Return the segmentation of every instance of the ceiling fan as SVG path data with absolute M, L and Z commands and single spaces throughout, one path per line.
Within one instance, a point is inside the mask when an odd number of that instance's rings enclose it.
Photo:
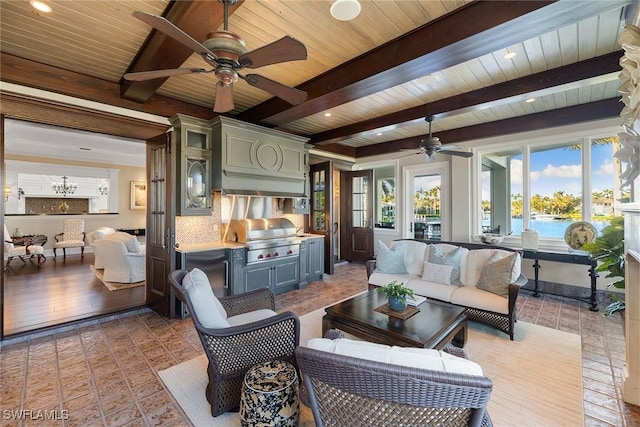
M 447 145 L 443 146 L 439 138 L 432 136 L 432 123 L 434 119 L 434 116 L 428 116 L 424 119 L 429 123 L 429 137 L 421 140 L 419 147 L 419 152 L 412 154 L 425 154 L 427 161 L 432 161 L 434 158 L 436 153 L 448 154 L 467 158 L 473 156 L 473 153 L 464 151 L 460 151 L 459 147 L 451 145 Z
M 286 36 L 274 42 L 249 52 L 242 38 L 228 30 L 228 6 L 237 0 L 220 0 L 224 6 L 224 30 L 211 32 L 203 43 L 197 41 L 163 17 L 144 12 L 134 11 L 133 16 L 198 53 L 213 68 L 209 70 L 201 68 L 181 68 L 127 73 L 122 77 L 133 82 L 186 74 L 209 73 L 213 72 L 218 79 L 213 110 L 220 113 L 231 111 L 234 107 L 233 96 L 233 85 L 240 78 L 250 85 L 270 93 L 293 105 L 301 104 L 308 97 L 306 92 L 286 86 L 273 80 L 257 74 L 241 75 L 238 70 L 245 68 L 253 69 L 273 64 L 297 60 L 303 60 L 308 57 L 305 45 L 292 37 Z

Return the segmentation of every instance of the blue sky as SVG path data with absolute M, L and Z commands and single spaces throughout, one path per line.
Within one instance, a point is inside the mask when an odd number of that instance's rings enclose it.
M 580 197 L 582 192 L 581 183 L 582 168 L 581 163 L 582 152 L 578 150 L 571 150 L 563 148 L 558 148 L 539 152 L 533 152 L 531 156 L 531 180 L 532 194 L 539 194 L 543 196 L 551 196 L 557 191 L 563 191 Z M 610 143 L 606 145 L 592 147 L 592 191 L 599 191 L 614 188 L 614 170 L 613 147 Z M 518 156 L 512 160 L 511 170 L 512 194 L 522 194 L 522 156 Z M 483 200 L 487 198 L 488 183 L 483 183 Z

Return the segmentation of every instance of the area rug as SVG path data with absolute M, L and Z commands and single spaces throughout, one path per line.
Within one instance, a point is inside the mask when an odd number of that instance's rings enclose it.
M 580 336 L 523 322 L 516 323 L 515 341 L 510 341 L 506 335 L 473 321 L 469 327 L 467 344 L 465 348 L 469 358 L 479 363 L 482 367 L 486 376 L 493 380 L 494 386 L 488 408 L 489 413 L 495 426 L 584 426 Z M 238 413 L 227 413 L 215 418 L 211 417 L 209 404 L 204 396 L 204 390 L 207 384 L 207 358 L 203 355 L 159 372 L 161 379 L 194 425 L 222 427 L 239 425 Z M 301 344 L 321 335 L 321 319 L 325 310 L 320 309 L 301 317 Z M 300 426 L 314 426 L 312 412 L 303 405 Z
M 90 267 L 94 273 L 97 279 L 101 281 L 110 291 L 114 291 L 119 290 L 132 288 L 142 286 L 146 286 L 146 281 L 144 280 L 139 282 L 131 283 L 110 282 L 103 279 L 103 269 L 96 269 L 93 264 Z

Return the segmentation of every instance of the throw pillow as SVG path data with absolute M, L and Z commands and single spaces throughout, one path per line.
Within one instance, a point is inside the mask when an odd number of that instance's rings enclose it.
M 498 253 L 494 253 L 483 267 L 477 284 L 477 288 L 508 298 L 508 289 L 511 282 L 513 268 L 517 257 L 516 252 L 503 258 Z
M 445 254 L 438 246 L 431 244 L 428 262 L 436 264 L 447 265 L 453 266 L 451 277 L 451 284 L 459 286 L 463 285 L 460 279 L 460 267 L 462 251 L 461 246 L 452 251 Z
M 378 272 L 390 274 L 406 274 L 407 272 L 404 262 L 404 251 L 402 246 L 398 245 L 391 249 L 385 245 L 383 241 L 378 241 L 378 254 L 376 260 L 376 269 Z
M 223 306 L 214 294 L 207 276 L 202 270 L 195 268 L 185 275 L 182 281 L 182 285 L 193 307 L 194 314 L 203 326 L 207 328 L 225 328 L 230 326 L 227 320 L 227 314 Z
M 128 252 L 139 253 L 141 250 L 140 244 L 136 237 L 127 233 L 123 232 L 116 232 L 109 234 L 105 235 L 105 239 L 120 241 L 124 243 L 126 247 Z
M 455 267 L 451 265 L 439 264 L 431 263 L 425 260 L 423 272 L 422 280 L 430 282 L 443 284 L 450 285 L 452 284 L 452 274 Z

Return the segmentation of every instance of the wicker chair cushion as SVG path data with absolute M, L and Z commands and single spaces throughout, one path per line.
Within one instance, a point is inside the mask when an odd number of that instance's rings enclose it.
M 182 285 L 192 304 L 194 313 L 197 318 L 202 325 L 207 328 L 226 328 L 230 326 L 227 320 L 227 314 L 223 306 L 214 294 L 207 276 L 202 270 L 195 268 L 185 275 L 182 281 Z
M 109 234 L 105 235 L 105 239 L 113 240 L 122 241 L 127 248 L 127 252 L 137 253 L 141 252 L 141 247 L 139 242 L 136 237 L 127 233 L 123 232 L 116 232 Z
M 261 309 L 252 311 L 228 317 L 226 319 L 230 326 L 235 326 L 247 324 L 253 322 L 259 321 L 277 315 L 277 312 L 269 309 Z
M 315 338 L 308 341 L 308 347 L 332 353 L 340 354 L 356 358 L 375 361 L 394 365 L 411 367 L 436 371 L 482 376 L 482 368 L 477 363 L 438 350 L 406 347 L 391 346 L 363 341 L 352 340 L 343 338 L 334 340 L 323 338 Z
M 378 243 L 378 257 L 379 261 L 376 266 L 378 271 L 385 273 L 403 274 L 407 272 L 404 261 L 404 250 L 402 246 L 394 246 L 393 249 L 387 247 L 383 241 L 379 240 Z
M 494 253 L 483 268 L 478 279 L 477 288 L 483 290 L 505 297 L 508 297 L 508 291 L 514 264 L 516 260 L 516 254 L 514 253 L 504 258 L 503 259 L 499 253 Z

